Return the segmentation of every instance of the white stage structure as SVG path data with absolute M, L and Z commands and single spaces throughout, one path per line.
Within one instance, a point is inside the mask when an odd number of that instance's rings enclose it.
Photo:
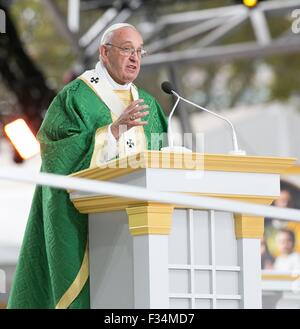
M 196 207 L 189 207 L 180 205 L 138 200 L 134 198 L 121 198 L 116 196 L 72 191 L 70 196 L 75 206 L 80 212 L 89 214 L 90 280 L 92 308 L 262 308 L 261 285 L 260 241 L 263 234 L 263 217 L 240 213 L 228 212 Z M 109 166 L 84 170 L 72 176 L 121 183 L 161 192 L 184 193 L 189 195 L 210 196 L 259 204 L 269 204 L 280 194 L 280 174 L 295 163 L 295 159 L 285 158 L 222 155 L 187 153 L 183 162 L 181 154 L 175 154 L 164 157 L 162 152 L 149 151 L 127 158 L 111 162 Z M 132 166 L 133 162 L 140 166 Z

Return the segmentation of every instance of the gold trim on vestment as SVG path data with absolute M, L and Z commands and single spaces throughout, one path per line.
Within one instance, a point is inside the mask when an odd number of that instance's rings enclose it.
M 88 247 L 88 243 L 87 243 L 85 252 L 81 267 L 74 281 L 61 298 L 59 302 L 57 304 L 55 308 L 58 309 L 67 309 L 78 296 L 83 288 L 88 278 L 89 274 L 89 266 Z

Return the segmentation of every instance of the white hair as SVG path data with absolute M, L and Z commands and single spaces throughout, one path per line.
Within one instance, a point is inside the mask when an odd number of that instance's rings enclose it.
M 137 29 L 133 26 L 133 25 L 125 23 L 118 23 L 112 25 L 104 31 L 104 32 L 101 39 L 100 45 L 103 45 L 108 43 L 111 41 L 113 34 L 116 30 L 121 29 L 119 28 L 129 27 L 135 30 Z

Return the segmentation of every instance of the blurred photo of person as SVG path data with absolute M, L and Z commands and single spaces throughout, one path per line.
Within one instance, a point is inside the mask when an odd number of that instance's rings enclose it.
M 295 203 L 293 198 L 292 191 L 285 186 L 281 186 L 281 188 L 280 195 L 278 199 L 274 200 L 273 205 L 277 207 L 284 208 L 295 208 Z M 288 223 L 287 221 L 284 221 L 276 219 L 272 219 L 272 225 L 277 229 L 286 228 Z
M 274 259 L 272 255 L 271 255 L 269 251 L 264 237 L 261 240 L 261 269 L 266 270 L 268 270 L 273 269 Z
M 279 253 L 274 263 L 274 269 L 277 270 L 293 272 L 293 271 L 300 270 L 300 254 L 294 251 L 296 241 L 295 234 L 291 230 L 285 229 L 280 229 L 276 236 L 276 242 Z
M 292 231 L 296 237 L 295 241 L 295 251 L 300 252 L 300 222 L 296 222 L 280 220 L 271 218 L 265 218 L 265 240 L 271 255 L 275 257 L 279 255 L 279 251 L 277 247 L 276 237 L 279 230 L 284 229 Z M 274 201 L 272 205 L 282 208 L 299 208 L 300 193 L 300 189 L 295 185 L 289 182 L 285 181 L 281 181 L 281 187 L 280 196 Z

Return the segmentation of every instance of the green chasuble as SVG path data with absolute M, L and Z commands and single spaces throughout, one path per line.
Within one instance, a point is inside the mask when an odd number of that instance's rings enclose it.
M 60 308 L 59 303 L 64 299 L 63 307 L 74 308 L 89 308 L 89 282 L 86 278 L 81 289 L 74 282 L 81 268 L 86 250 L 88 237 L 88 218 L 86 214 L 80 214 L 72 204 L 66 191 L 43 186 L 37 186 L 35 192 L 27 225 L 8 304 L 8 308 Z M 62 175 L 67 175 L 85 169 L 89 167 L 94 147 L 94 142 L 96 130 L 112 122 L 110 111 L 97 95 L 81 79 L 76 79 L 65 87 L 55 98 L 51 104 L 37 136 L 41 146 L 42 165 L 40 171 Z M 142 89 L 138 89 L 139 95 L 149 107 L 149 115 L 142 119 L 149 122 L 144 128 L 148 149 L 160 148 L 162 144 L 151 146 L 151 133 L 162 133 L 167 131 L 167 124 L 164 114 L 156 100 Z M 68 290 L 67 299 L 63 298 Z

